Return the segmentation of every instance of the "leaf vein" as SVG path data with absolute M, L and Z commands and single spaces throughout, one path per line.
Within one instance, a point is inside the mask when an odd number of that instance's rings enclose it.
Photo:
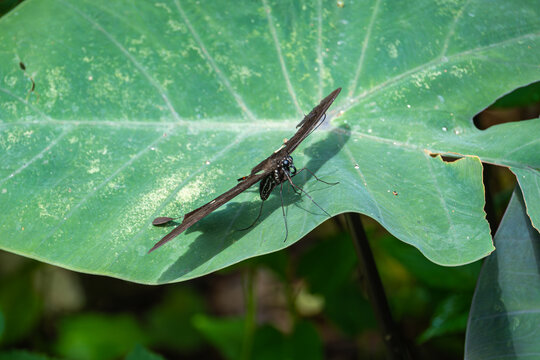
M 70 8 L 81 17 L 96 28 L 99 31 L 114 45 L 118 48 L 123 55 L 133 64 L 152 86 L 156 89 L 171 113 L 175 120 L 181 122 L 182 120 L 176 111 L 162 86 L 161 86 L 135 58 L 135 57 L 128 52 L 123 45 L 118 42 L 112 35 L 96 21 L 81 11 L 71 4 L 63 0 L 59 0 Z
M 282 54 L 281 45 L 277 36 L 277 33 L 271 17 L 271 10 L 266 0 L 262 0 L 266 15 L 269 29 L 275 46 L 282 73 L 286 83 L 287 89 L 291 97 L 297 111 L 299 115 L 303 114 L 293 87 L 292 86 L 286 65 Z
M 65 128 L 63 132 L 52 141 L 37 154 L 28 161 L 22 165 L 8 176 L 1 180 L 0 179 L 0 184 L 1 184 L 17 175 L 29 166 L 39 159 L 41 159 L 45 153 L 53 147 L 73 129 L 71 128 Z
M 254 121 L 256 118 L 252 112 L 248 107 L 240 95 L 233 87 L 228 79 L 221 70 L 218 66 L 206 47 L 199 35 L 191 23 L 183 9 L 180 4 L 178 0 L 175 0 L 175 4 L 178 11 L 184 22 L 188 28 L 191 34 L 200 48 L 204 55 L 206 60 L 210 66 L 214 71 L 220 80 L 234 98 L 237 104 L 250 120 Z
M 357 85 L 363 66 L 366 52 L 369 44 L 369 40 L 371 37 L 373 26 L 377 17 L 380 3 L 380 0 L 376 0 L 374 8 L 363 40 L 361 54 L 358 62 L 353 80 L 350 86 L 350 89 L 348 95 L 349 99 L 353 97 L 356 90 Z

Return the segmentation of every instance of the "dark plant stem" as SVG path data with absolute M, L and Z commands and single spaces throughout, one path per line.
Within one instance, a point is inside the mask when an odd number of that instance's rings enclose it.
M 241 356 L 242 360 L 247 360 L 252 358 L 252 350 L 253 340 L 255 329 L 256 304 L 254 292 L 255 292 L 254 286 L 254 282 L 255 270 L 253 266 L 249 266 L 245 274 L 245 297 L 246 305 L 245 326 L 243 343 Z
M 486 218 L 489 224 L 492 236 L 494 236 L 498 227 L 499 223 L 497 218 L 495 209 L 493 199 L 492 183 L 494 174 L 492 167 L 488 164 L 483 164 L 483 180 L 485 191 L 485 199 L 486 201 L 484 209 L 486 213 Z
M 291 257 L 287 256 L 286 279 L 284 283 L 284 290 L 288 312 L 291 320 L 292 328 L 293 330 L 296 325 L 298 318 L 298 314 L 295 302 L 296 296 L 294 289 L 292 285 L 294 281 L 293 267 L 291 265 Z
M 386 346 L 386 350 L 388 359 L 396 360 L 401 359 L 411 359 L 409 351 L 398 329 L 393 320 L 381 280 L 377 270 L 371 249 L 361 221 L 361 216 L 357 213 L 346 213 L 345 216 L 352 238 L 359 261 L 361 285 L 368 297 L 381 330 L 383 340 Z

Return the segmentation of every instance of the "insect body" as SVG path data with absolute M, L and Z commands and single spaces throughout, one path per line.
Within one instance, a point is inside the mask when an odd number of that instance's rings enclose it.
M 277 185 L 281 184 L 291 178 L 295 175 L 297 171 L 295 166 L 293 164 L 293 158 L 289 155 L 282 159 L 276 169 L 270 174 L 261 180 L 260 185 L 260 196 L 262 201 L 267 200 L 270 194 Z

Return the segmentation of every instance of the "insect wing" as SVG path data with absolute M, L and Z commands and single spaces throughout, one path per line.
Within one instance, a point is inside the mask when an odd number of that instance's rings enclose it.
M 264 174 L 250 175 L 243 181 L 239 183 L 234 187 L 208 203 L 186 214 L 183 219 L 182 223 L 166 235 L 149 250 L 149 253 L 160 247 L 182 233 L 187 229 L 212 212 L 238 195 L 263 178 Z
M 327 110 L 331 105 L 342 89 L 338 88 L 321 101 L 297 126 L 298 130 L 281 148 L 276 151 L 269 157 L 257 165 L 252 169 L 251 174 L 256 174 L 262 171 L 267 174 L 272 171 L 278 161 L 286 155 L 290 155 L 303 140 L 322 123 Z
M 297 126 L 298 130 L 286 143 L 284 149 L 287 154 L 291 154 L 298 146 L 314 129 L 320 125 L 321 121 L 327 110 L 331 105 L 339 94 L 342 88 L 338 88 L 326 97 L 307 115 L 304 118 Z

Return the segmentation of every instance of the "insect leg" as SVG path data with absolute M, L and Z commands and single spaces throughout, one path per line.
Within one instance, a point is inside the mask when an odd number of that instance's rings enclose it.
M 30 80 L 32 84 L 30 89 L 27 94 L 26 99 L 26 101 L 27 103 L 32 92 L 33 93 L 35 94 L 37 98 L 36 102 L 40 101 L 39 100 L 39 95 L 35 90 L 36 86 L 35 82 L 32 77 L 26 73 L 26 66 L 23 62 L 19 62 L 20 69 L 24 72 L 24 76 L 25 76 Z
M 313 200 L 313 198 L 304 190 L 293 183 L 292 180 L 288 174 L 286 174 L 288 180 L 291 185 L 295 188 L 299 190 L 307 196 L 311 201 L 329 217 L 331 217 L 331 215 Z
M 338 182 L 327 182 L 323 180 L 322 180 L 315 175 L 312 171 L 307 168 L 303 167 L 305 168 L 300 169 L 296 174 L 298 174 L 304 170 L 307 170 L 316 180 L 326 184 L 329 185 L 336 185 L 340 183 Z
M 240 231 L 244 231 L 249 229 L 254 226 L 261 216 L 262 212 L 263 204 L 264 204 L 264 200 L 262 200 L 258 216 L 256 218 L 251 225 L 245 228 L 239 229 L 237 230 Z
M 281 200 L 282 210 L 285 226 L 286 233 L 285 237 L 284 242 L 287 240 L 288 234 L 288 229 L 286 216 L 284 206 L 283 196 L 282 193 L 283 187 L 283 183 L 281 183 L 280 186 L 280 196 Z

